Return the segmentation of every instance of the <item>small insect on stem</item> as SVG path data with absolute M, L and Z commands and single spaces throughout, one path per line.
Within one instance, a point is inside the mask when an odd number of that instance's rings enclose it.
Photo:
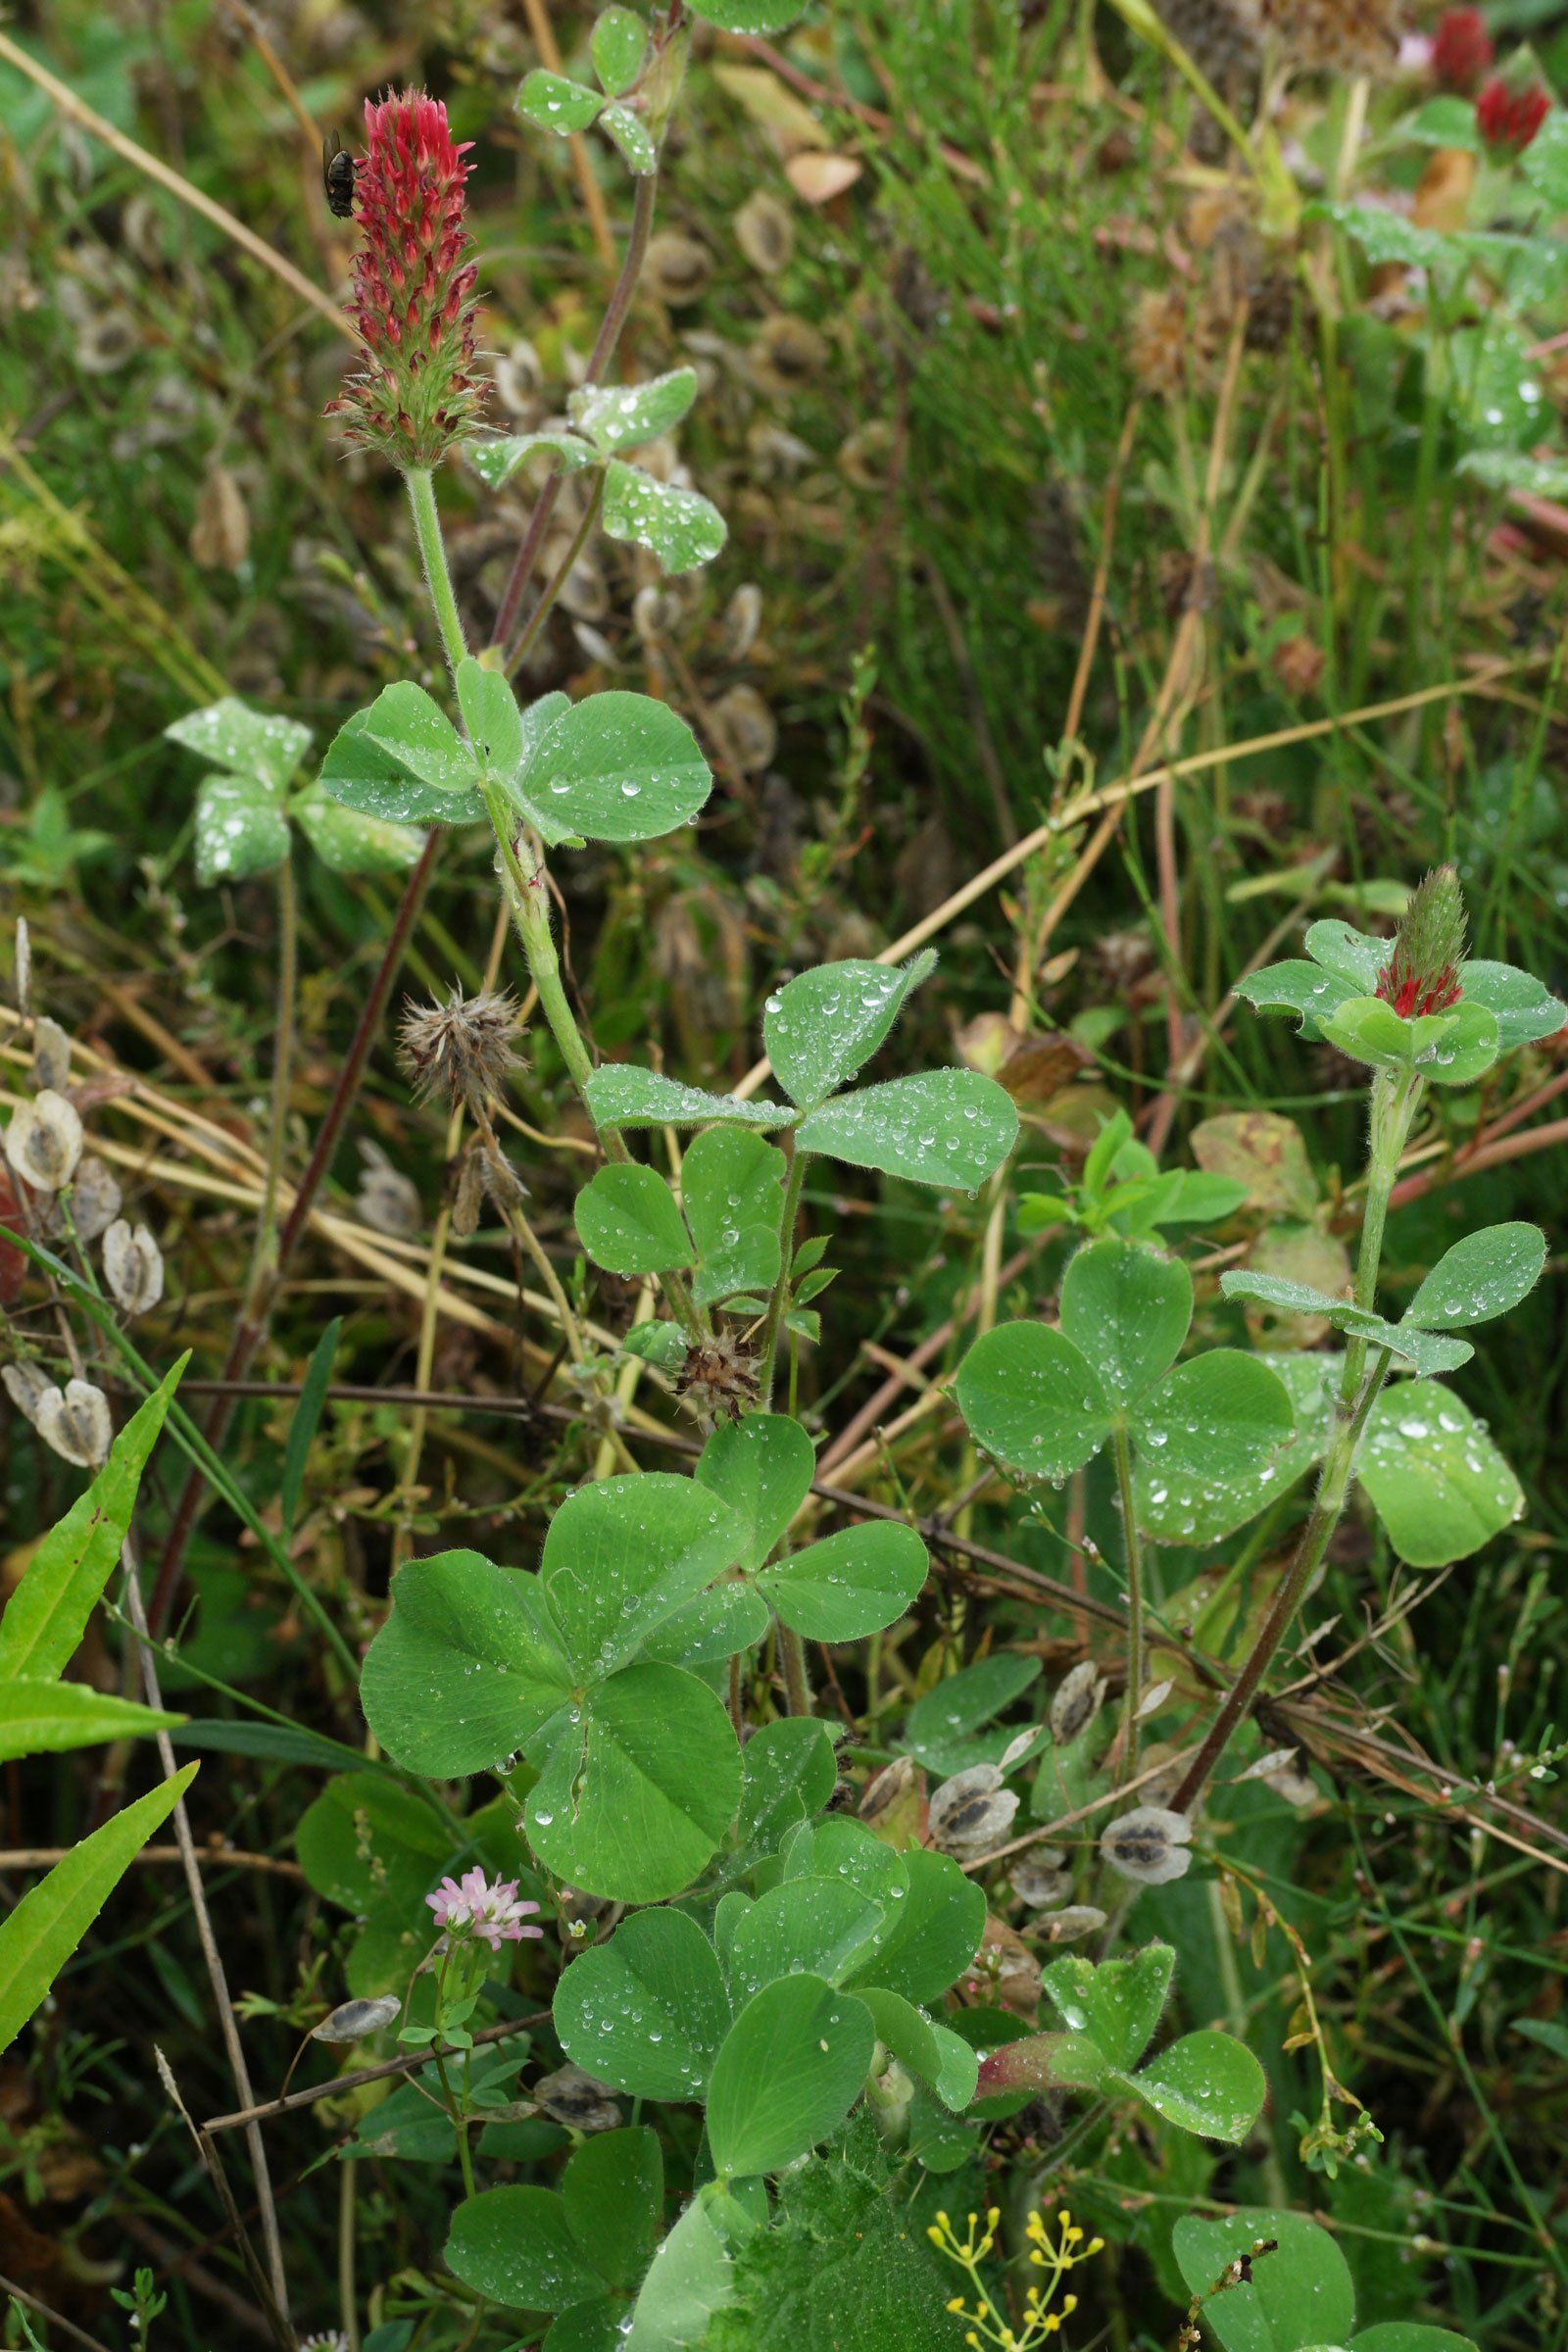
M 354 159 L 342 144 L 340 134 L 334 130 L 322 139 L 322 177 L 328 207 L 333 216 L 340 219 L 353 219 L 355 207 L 356 168 Z

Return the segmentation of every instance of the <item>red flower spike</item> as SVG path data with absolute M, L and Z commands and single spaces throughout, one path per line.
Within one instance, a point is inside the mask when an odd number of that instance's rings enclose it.
M 1537 82 L 1513 87 L 1500 75 L 1488 82 L 1477 101 L 1477 125 L 1489 146 L 1500 152 L 1519 154 L 1533 142 L 1551 108 L 1550 94 Z
M 355 212 L 365 238 L 354 262 L 354 292 L 347 307 L 365 343 L 368 364 L 324 413 L 344 418 L 345 437 L 407 469 L 434 467 L 474 422 L 484 394 L 473 372 L 476 268 L 464 258 L 470 242 L 464 221 L 469 142 L 454 143 L 443 104 L 412 89 L 365 106 L 367 154 L 356 163 Z
M 1458 970 L 1464 948 L 1465 912 L 1456 872 L 1450 865 L 1432 870 L 1414 892 L 1395 937 L 1389 961 L 1379 973 L 1376 995 L 1404 1019 L 1445 1011 L 1461 999 Z
M 1431 70 L 1438 86 L 1446 91 L 1467 96 L 1474 94 L 1494 63 L 1494 50 L 1479 8 L 1451 9 L 1443 17 L 1432 42 Z

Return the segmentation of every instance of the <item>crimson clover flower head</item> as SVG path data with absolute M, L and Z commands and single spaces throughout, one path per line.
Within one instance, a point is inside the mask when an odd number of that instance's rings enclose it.
M 466 1872 L 460 1882 L 446 1875 L 437 1889 L 424 1898 L 435 1916 L 435 1923 L 453 1939 L 485 1941 L 498 1953 L 503 1942 L 542 1936 L 542 1929 L 522 1923 L 541 1908 L 535 1901 L 517 1899 L 517 1882 L 489 1881 L 482 1867 L 476 1866 Z
M 1451 864 L 1431 870 L 1412 895 L 1396 931 L 1389 960 L 1379 972 L 1375 995 L 1406 1019 L 1443 1012 L 1461 1000 L 1460 966 L 1464 952 L 1466 915 L 1458 876 Z
M 465 221 L 467 142 L 453 141 L 444 105 L 421 91 L 407 90 L 365 105 L 366 154 L 356 162 L 355 210 L 364 237 L 354 262 L 354 287 L 348 308 L 365 345 L 366 364 L 325 413 L 343 417 L 348 438 L 406 468 L 432 468 L 473 422 L 482 400 L 482 386 L 473 373 L 476 267 L 466 258 L 470 244 Z
M 1520 154 L 1532 144 L 1551 109 L 1551 96 L 1543 83 L 1528 50 L 1512 60 L 1502 74 L 1494 76 L 1481 91 L 1476 103 L 1477 126 L 1489 146 L 1499 153 Z
M 1431 72 L 1440 89 L 1466 96 L 1473 94 L 1493 65 L 1494 50 L 1480 9 L 1461 8 L 1446 11 L 1432 41 Z

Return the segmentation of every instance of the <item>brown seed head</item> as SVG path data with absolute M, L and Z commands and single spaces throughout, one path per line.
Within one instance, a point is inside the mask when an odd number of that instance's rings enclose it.
M 518 1025 L 518 1009 L 510 993 L 485 991 L 469 1000 L 459 985 L 445 1004 L 407 1005 L 400 1028 L 399 1060 L 413 1082 L 416 1101 L 440 1100 L 448 1108 L 482 1108 L 501 1094 L 508 1073 L 518 1061 L 513 1048 Z

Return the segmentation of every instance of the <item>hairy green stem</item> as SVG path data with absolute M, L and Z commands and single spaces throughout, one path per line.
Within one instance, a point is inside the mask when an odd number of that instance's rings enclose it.
M 790 1294 L 795 1230 L 798 1218 L 808 1153 L 797 1149 L 792 1151 L 781 1217 L 781 1267 L 769 1303 L 763 1334 L 759 1388 L 760 1408 L 766 1410 L 771 1400 L 779 1340 Z
M 410 467 L 405 474 L 417 544 L 446 662 L 454 674 L 467 651 L 449 569 L 430 469 Z
M 1137 1526 L 1130 1445 L 1125 1424 L 1119 1421 L 1112 1441 L 1122 1515 L 1128 1619 L 1126 1644 L 1126 1685 L 1124 1704 L 1122 1752 L 1117 1781 L 1126 1781 L 1136 1773 L 1139 1744 L 1139 1711 L 1144 1682 L 1143 1601 L 1142 1554 Z
M 783 1669 L 789 1713 L 794 1716 L 808 1716 L 811 1711 L 811 1695 L 806 1664 L 804 1644 L 800 1634 L 780 1621 L 778 1626 L 779 1653 Z
M 1399 1163 L 1424 1085 L 1414 1072 L 1396 1078 L 1379 1070 L 1374 1079 L 1371 1092 L 1368 1176 L 1353 1296 L 1355 1305 L 1368 1313 L 1376 1310 L 1377 1284 L 1387 1213 Z M 1365 1366 L 1367 1343 L 1351 1335 L 1348 1341 L 1340 1399 L 1347 1405 L 1358 1394 Z

